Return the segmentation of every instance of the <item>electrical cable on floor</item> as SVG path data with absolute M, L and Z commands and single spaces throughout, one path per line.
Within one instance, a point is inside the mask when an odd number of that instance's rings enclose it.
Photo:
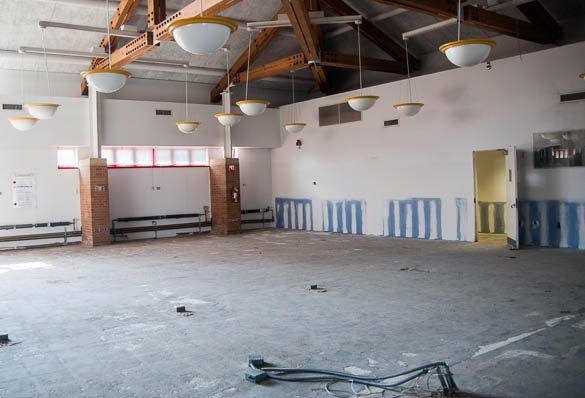
M 436 393 L 430 389 L 430 377 L 435 375 L 442 386 L 437 390 L 447 396 L 452 396 L 458 389 L 454 381 L 448 365 L 444 362 L 435 362 L 383 376 L 361 376 L 348 373 L 323 369 L 301 368 L 271 367 L 259 356 L 252 356 L 249 360 L 249 367 L 254 371 L 246 374 L 246 380 L 255 383 L 261 383 L 268 379 L 285 382 L 326 382 L 325 390 L 331 395 L 347 393 L 351 396 L 372 396 L 373 394 L 369 387 L 374 387 L 386 391 L 390 391 L 401 394 L 405 392 L 414 390 L 419 392 Z M 333 391 L 329 388 L 336 383 L 349 383 L 352 391 Z M 425 391 L 417 382 L 427 376 L 427 388 Z M 356 391 L 354 385 L 359 385 L 365 388 L 359 392 Z

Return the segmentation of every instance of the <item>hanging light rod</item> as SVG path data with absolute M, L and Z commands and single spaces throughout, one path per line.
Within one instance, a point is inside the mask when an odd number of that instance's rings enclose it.
M 311 12 L 309 20 L 311 24 L 316 25 L 339 24 L 355 23 L 362 20 L 362 15 L 354 15 L 330 17 L 324 17 L 322 12 Z M 277 20 L 271 21 L 251 22 L 247 23 L 247 27 L 251 29 L 262 29 L 275 28 L 290 27 L 292 26 L 290 20 L 286 14 L 280 14 Z
M 38 27 L 43 29 L 46 28 L 53 28 L 75 30 L 79 31 L 94 32 L 102 34 L 107 34 L 107 28 L 89 26 L 48 21 L 38 21 Z M 124 30 L 110 29 L 110 35 L 113 36 L 129 38 L 135 38 L 139 37 L 142 33 L 128 29 Z

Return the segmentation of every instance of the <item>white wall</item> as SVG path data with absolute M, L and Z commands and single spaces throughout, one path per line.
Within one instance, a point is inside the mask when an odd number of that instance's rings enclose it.
M 400 92 L 405 90 L 405 82 L 390 83 L 370 88 L 365 92 L 382 97 L 373 109 L 363 113 L 363 121 L 348 124 L 318 128 L 318 107 L 341 102 L 352 92 L 299 103 L 300 114 L 308 126 L 299 135 L 289 136 L 283 132 L 283 146 L 272 151 L 273 197 L 313 199 L 314 229 L 321 229 L 325 212 L 321 203 L 325 200 L 364 200 L 367 204 L 367 233 L 379 235 L 388 232 L 386 221 L 389 200 L 413 198 L 440 198 L 442 203 L 442 239 L 473 240 L 473 151 L 503 148 L 514 145 L 520 150 L 520 195 L 521 199 L 542 200 L 548 199 L 585 201 L 585 168 L 534 170 L 531 163 L 532 133 L 570 129 L 582 129 L 585 124 L 585 102 L 559 104 L 559 94 L 585 90 L 585 82 L 577 77 L 585 65 L 585 42 L 493 62 L 490 72 L 482 65 L 471 68 L 452 70 L 416 78 L 416 88 L 425 107 L 415 118 L 400 118 L 400 126 L 384 128 L 382 121 L 400 117 L 391 106 L 400 101 Z M 456 219 L 459 213 L 466 218 L 459 232 Z M 304 144 L 300 152 L 295 145 L 296 138 L 301 138 Z M 289 114 L 289 107 L 283 107 L 280 114 L 283 119 Z M 462 214 L 456 204 L 466 202 L 465 210 Z

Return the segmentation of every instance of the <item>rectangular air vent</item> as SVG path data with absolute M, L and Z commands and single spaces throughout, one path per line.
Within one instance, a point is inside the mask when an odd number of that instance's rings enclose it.
M 22 110 L 22 105 L 18 104 L 2 104 L 2 109 L 5 110 Z
M 170 110 L 163 110 L 157 109 L 156 111 L 156 115 L 171 116 L 172 116 L 172 111 Z
M 334 125 L 362 120 L 361 113 L 352 109 L 345 101 L 344 103 L 336 104 L 319 108 L 319 127 Z
M 384 121 L 384 127 L 387 127 L 399 125 L 399 119 L 391 119 L 393 120 L 388 120 Z
M 585 92 L 577 92 L 579 93 L 565 94 L 561 95 L 560 97 L 560 101 L 561 103 L 568 102 L 583 100 L 585 100 Z

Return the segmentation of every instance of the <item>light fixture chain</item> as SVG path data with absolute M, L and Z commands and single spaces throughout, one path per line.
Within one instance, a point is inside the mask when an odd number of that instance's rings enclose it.
M 295 120 L 295 80 L 294 69 L 292 72 L 292 97 L 293 101 L 292 112 L 292 121 L 294 124 Z
M 24 108 L 25 99 L 24 98 L 24 69 L 23 58 L 23 54 L 24 53 L 20 52 L 20 82 L 21 100 L 21 104 Z
M 110 31 L 110 27 L 109 6 L 109 0 L 106 0 L 106 16 L 107 36 L 108 56 L 108 65 L 110 70 L 112 68 L 111 63 L 111 46 Z
M 360 27 L 361 23 L 357 23 L 358 41 L 358 54 L 359 70 L 360 90 L 361 91 L 363 91 L 362 70 L 362 65 L 361 48 L 361 44 Z
M 250 71 L 251 53 L 252 34 L 252 30 L 250 30 L 249 41 L 248 51 L 247 70 L 245 96 L 246 101 L 248 98 L 249 78 Z
M 408 41 L 409 40 L 405 39 L 405 50 L 406 54 L 407 74 L 407 79 L 408 89 L 409 101 L 407 102 L 411 103 L 412 101 L 411 77 L 410 72 L 409 58 L 408 45 Z
M 185 69 L 185 110 L 186 120 L 189 120 L 188 101 L 188 66 L 186 66 Z
M 461 40 L 461 4 L 461 0 L 458 0 L 458 8 L 457 12 L 458 26 L 458 40 Z
M 44 58 L 45 67 L 46 81 L 47 79 L 48 96 L 50 98 L 52 98 L 52 90 L 50 81 L 49 76 L 48 64 L 46 47 L 45 40 L 45 28 L 41 29 L 42 37 L 42 42 Z

